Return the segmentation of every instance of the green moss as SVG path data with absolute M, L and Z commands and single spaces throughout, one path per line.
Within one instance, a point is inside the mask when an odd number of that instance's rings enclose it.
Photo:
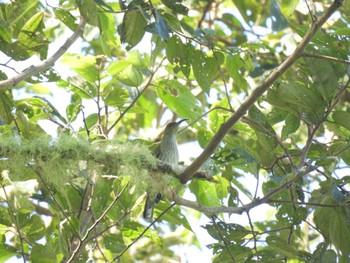
M 11 180 L 16 181 L 28 180 L 33 178 L 39 180 L 39 176 L 51 187 L 58 190 L 78 176 L 82 176 L 83 172 L 80 171 L 79 162 L 84 161 L 86 162 L 85 174 L 92 174 L 88 171 L 96 171 L 100 174 L 105 173 L 111 174 L 117 176 L 127 176 L 131 179 L 131 183 L 141 192 L 147 190 L 148 186 L 154 184 L 154 173 L 148 172 L 155 169 L 157 162 L 155 158 L 146 146 L 135 143 L 129 143 L 121 144 L 111 141 L 105 141 L 102 143 L 92 145 L 87 141 L 75 138 L 71 136 L 62 136 L 58 140 L 54 141 L 49 138 L 22 141 L 17 138 L 0 138 L 0 153 L 2 158 L 0 162 L 0 170 L 9 170 Z

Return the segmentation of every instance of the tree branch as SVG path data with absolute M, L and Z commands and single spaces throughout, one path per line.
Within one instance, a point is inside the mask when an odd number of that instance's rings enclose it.
M 216 214 L 222 213 L 237 214 L 241 214 L 245 212 L 249 212 L 252 209 L 262 204 L 279 203 L 288 203 L 300 205 L 306 205 L 316 207 L 327 207 L 331 208 L 343 206 L 340 204 L 324 204 L 312 202 L 299 202 L 291 200 L 281 200 L 271 199 L 272 196 L 275 195 L 289 187 L 296 179 L 301 177 L 296 176 L 295 179 L 288 181 L 278 188 L 272 190 L 263 197 L 254 199 L 253 201 L 240 207 L 222 206 L 211 207 L 202 205 L 195 201 L 191 201 L 178 196 L 173 196 L 173 201 L 178 205 L 184 206 L 196 210 L 205 214 L 209 217 L 211 217 Z
M 297 47 L 292 55 L 286 58 L 286 60 L 270 74 L 264 82 L 254 90 L 251 95 L 247 98 L 232 116 L 224 123 L 222 125 L 202 153 L 193 161 L 191 165 L 186 168 L 181 177 L 181 182 L 186 183 L 191 179 L 193 175 L 213 153 L 219 144 L 232 127 L 235 124 L 244 116 L 249 108 L 257 101 L 259 97 L 263 95 L 274 82 L 291 67 L 294 63 L 301 55 L 313 36 L 329 18 L 342 4 L 344 0 L 335 0 L 326 12 L 317 20 L 313 23 L 310 28 Z
M 26 79 L 40 72 L 53 66 L 55 63 L 68 49 L 82 34 L 86 23 L 85 19 L 81 16 L 80 21 L 80 22 L 76 30 L 56 52 L 54 55 L 45 61 L 35 66 L 31 66 L 26 69 L 22 72 L 16 76 L 12 78 L 6 80 L 0 81 L 0 90 L 15 86 L 17 84 L 21 81 Z
M 350 65 L 350 60 L 347 60 L 334 57 L 325 55 L 313 54 L 303 52 L 302 55 L 304 57 L 308 57 L 313 58 L 326 60 L 334 62 L 341 63 L 345 64 Z

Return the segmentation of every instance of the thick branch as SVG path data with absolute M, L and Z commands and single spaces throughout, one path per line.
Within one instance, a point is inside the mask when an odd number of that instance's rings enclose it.
M 193 175 L 213 153 L 219 144 L 234 124 L 236 124 L 246 113 L 251 106 L 257 101 L 259 97 L 263 95 L 274 82 L 291 67 L 294 63 L 301 55 L 313 36 L 329 18 L 341 5 L 343 1 L 341 0 L 335 0 L 329 8 L 319 19 L 314 22 L 295 50 L 293 54 L 287 58 L 280 66 L 276 68 L 264 82 L 254 90 L 250 96 L 246 100 L 228 120 L 224 123 L 221 126 L 208 145 L 192 164 L 186 168 L 181 178 L 181 183 L 186 183 L 191 179 Z
M 54 55 L 42 63 L 35 66 L 31 66 L 26 69 L 22 72 L 16 76 L 12 78 L 6 80 L 0 81 L 0 90 L 14 86 L 21 81 L 26 79 L 40 72 L 53 66 L 55 63 L 68 49 L 82 34 L 86 23 L 85 19 L 81 16 L 80 22 L 76 30 L 56 52 Z

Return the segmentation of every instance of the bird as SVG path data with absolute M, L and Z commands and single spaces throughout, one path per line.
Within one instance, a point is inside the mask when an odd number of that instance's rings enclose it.
M 189 119 L 182 119 L 176 122 L 171 122 L 166 125 L 160 144 L 156 153 L 156 157 L 160 160 L 170 164 L 177 164 L 179 160 L 179 155 L 177 145 L 176 136 L 180 126 L 180 124 Z M 143 214 L 143 218 L 147 220 L 153 220 L 153 215 L 154 205 L 158 203 L 162 197 L 160 193 L 158 193 L 155 198 L 147 195 Z

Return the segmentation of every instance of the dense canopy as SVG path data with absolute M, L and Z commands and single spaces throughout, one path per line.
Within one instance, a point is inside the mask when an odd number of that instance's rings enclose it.
M 212 256 L 199 259 L 206 262 L 350 262 L 350 122 L 349 56 L 350 44 L 350 1 L 244 0 L 239 1 L 219 0 L 74 0 L 7 0 L 0 3 L 0 262 L 10 259 L 25 262 L 191 262 L 198 262 L 202 249 Z M 158 161 L 154 154 L 165 124 L 180 118 L 189 118 L 177 136 L 181 164 L 173 165 Z M 146 194 L 160 192 L 164 198 L 155 206 L 153 222 L 141 219 Z

